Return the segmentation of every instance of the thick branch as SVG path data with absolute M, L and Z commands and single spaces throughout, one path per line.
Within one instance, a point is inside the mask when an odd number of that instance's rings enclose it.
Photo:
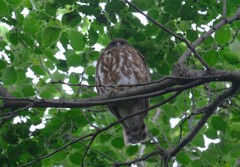
M 208 82 L 217 81 L 228 81 L 232 82 L 237 80 L 238 82 L 240 79 L 240 72 L 236 71 L 234 72 L 217 70 L 219 71 L 213 71 L 212 74 L 209 74 L 205 71 L 197 71 L 192 70 L 188 72 L 187 77 L 167 77 L 163 80 L 160 81 L 160 82 L 142 86 L 140 86 L 123 91 L 113 95 L 105 96 L 99 96 L 90 98 L 71 100 L 65 100 L 53 99 L 49 100 L 41 99 L 23 99 L 2 97 L 4 104 L 0 109 L 9 108 L 18 108 L 22 107 L 31 106 L 31 108 L 43 107 L 44 108 L 48 107 L 63 108 L 74 108 L 87 107 L 112 103 L 140 98 L 147 98 L 161 95 L 181 90 L 185 90 Z M 177 86 L 181 84 L 183 86 Z

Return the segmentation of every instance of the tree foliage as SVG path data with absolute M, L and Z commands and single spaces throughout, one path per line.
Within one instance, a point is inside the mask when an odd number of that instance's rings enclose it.
M 213 0 L 209 1 L 177 0 L 134 0 L 130 2 L 126 0 L 47 0 L 43 1 L 31 0 L 0 0 L 0 94 L 1 98 L 0 119 L 0 165 L 5 166 L 26 166 L 31 165 L 35 167 L 46 166 L 121 166 L 133 164 L 140 166 L 171 166 L 175 163 L 181 166 L 233 166 L 239 161 L 240 153 L 240 126 L 239 97 L 238 93 L 240 78 L 239 68 L 240 42 L 239 28 L 240 10 L 238 0 Z M 151 71 L 152 82 L 146 85 L 138 85 L 127 92 L 123 92 L 110 96 L 97 96 L 94 79 L 96 62 L 103 48 L 113 39 L 118 37 L 126 39 L 143 54 Z M 104 104 L 136 98 L 145 98 L 151 96 L 151 105 L 148 116 L 145 121 L 149 131 L 149 140 L 141 144 L 124 146 L 120 121 L 117 121 L 107 110 Z M 148 21 L 144 24 L 136 13 L 143 15 Z M 206 146 L 206 138 L 216 141 Z

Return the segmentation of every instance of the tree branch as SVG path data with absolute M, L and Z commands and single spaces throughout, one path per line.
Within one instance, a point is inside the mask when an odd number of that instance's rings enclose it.
M 226 90 L 215 99 L 212 103 L 207 106 L 201 109 L 204 109 L 204 113 L 202 118 L 199 120 L 197 124 L 188 135 L 184 138 L 182 140 L 175 148 L 169 149 L 169 155 L 170 157 L 174 156 L 187 144 L 192 140 L 204 125 L 214 112 L 218 106 L 222 104 L 225 100 L 231 97 L 237 93 L 240 87 L 238 83 L 233 83 L 233 84 L 230 88 Z
M 232 16 L 232 17 L 224 19 L 225 20 L 222 20 L 211 28 L 211 29 L 196 40 L 192 43 L 192 45 L 194 48 L 201 44 L 202 42 L 214 33 L 223 26 L 229 23 L 233 23 L 232 22 L 240 19 L 240 8 L 239 8 L 235 15 Z M 178 61 L 179 63 L 183 63 L 190 55 L 192 51 L 191 49 L 187 49 L 183 55 L 182 55 Z
M 163 25 L 159 23 L 155 20 L 146 14 L 138 7 L 134 4 L 128 1 L 129 0 L 124 0 L 125 2 L 126 3 L 137 11 L 144 16 L 150 21 L 154 24 L 156 25 L 173 36 L 179 40 L 185 43 L 189 49 L 193 52 L 196 57 L 202 64 L 207 70 L 211 70 L 211 69 L 208 65 L 203 59 L 196 51 L 194 46 L 185 38 L 178 35 L 169 29 L 167 28 Z
M 209 75 L 206 71 L 196 70 L 190 70 L 187 75 L 189 77 L 178 77 L 174 76 L 170 77 L 166 77 L 165 79 L 160 82 L 142 86 L 138 86 L 124 91 L 118 92 L 117 94 L 101 96 L 94 97 L 90 98 L 71 100 L 67 101 L 67 100 L 52 99 L 48 100 L 44 99 L 33 99 L 27 98 L 23 99 L 17 98 L 6 98 L 4 97 L 0 98 L 4 100 L 3 106 L 0 109 L 11 108 L 19 108 L 29 106 L 27 105 L 32 104 L 32 108 L 42 107 L 44 108 L 48 107 L 63 108 L 72 108 L 89 107 L 98 105 L 102 105 L 122 101 L 130 100 L 138 98 L 147 98 L 162 95 L 173 92 L 185 90 L 202 84 L 214 81 L 227 81 L 231 82 L 240 80 L 240 71 L 227 71 L 219 70 L 213 71 Z
M 18 166 L 21 167 L 28 166 L 37 162 L 45 158 L 47 158 L 64 149 L 71 145 L 84 139 L 88 137 L 91 137 L 91 141 L 87 147 L 87 149 L 84 156 L 85 158 L 88 149 L 90 149 L 90 146 L 93 141 L 97 136 L 99 134 L 104 131 L 105 131 L 129 118 L 133 117 L 133 116 L 141 114 L 160 106 L 170 101 L 180 94 L 182 92 L 178 92 L 171 96 L 167 99 L 159 103 L 142 110 L 136 113 L 132 114 L 131 114 L 112 123 L 110 125 L 103 128 L 99 129 L 94 133 L 91 133 L 85 136 L 78 138 L 67 144 L 62 147 L 61 147 L 57 149 L 51 153 L 50 154 L 39 157 L 38 157 L 34 160 L 26 164 Z M 158 149 L 158 153 L 163 156 L 165 151 L 161 148 L 159 147 Z M 84 158 L 83 159 L 84 161 Z

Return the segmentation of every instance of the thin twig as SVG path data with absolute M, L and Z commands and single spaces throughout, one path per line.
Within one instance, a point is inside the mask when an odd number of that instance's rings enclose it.
M 34 160 L 30 162 L 23 165 L 18 166 L 21 167 L 22 167 L 31 165 L 45 158 L 47 158 L 62 150 L 75 143 L 82 140 L 87 138 L 90 137 L 91 137 L 91 140 L 94 135 L 94 138 L 97 137 L 97 135 L 104 131 L 105 131 L 118 124 L 124 121 L 125 120 L 137 115 L 141 114 L 153 109 L 162 105 L 170 101 L 180 94 L 182 92 L 178 92 L 176 93 L 167 99 L 161 102 L 147 108 L 140 111 L 136 113 L 131 114 L 112 123 L 108 126 L 105 127 L 98 130 L 94 133 L 89 134 L 85 136 L 78 138 L 71 142 L 57 149 L 51 153 L 50 154 L 39 157 L 38 157 Z M 159 151 L 158 152 L 163 155 L 164 151 L 159 149 Z
M 81 166 L 84 167 L 84 161 L 90 147 L 94 140 L 98 134 L 99 133 L 95 133 L 92 137 L 90 143 L 88 145 L 82 158 L 82 162 Z
M 48 154 L 40 157 L 38 157 L 34 160 L 28 163 L 21 165 L 17 166 L 19 167 L 22 167 L 29 166 L 41 160 L 49 157 L 64 149 L 73 144 L 78 142 L 79 141 L 80 141 L 88 137 L 92 136 L 92 134 L 89 134 L 83 137 L 81 137 L 63 146 Z
M 137 162 L 143 161 L 146 160 L 151 157 L 155 155 L 159 155 L 159 152 L 161 151 L 157 150 L 155 151 L 154 151 L 140 158 L 138 158 L 132 161 L 123 162 L 121 163 L 117 163 L 112 166 L 116 167 L 123 166 L 128 166 Z
M 111 156 L 107 155 L 104 153 L 97 150 L 93 148 L 88 148 L 91 150 L 96 151 L 94 152 L 98 153 L 103 156 L 112 161 L 116 163 L 117 161 L 113 158 Z M 86 147 L 89 146 L 84 143 L 85 142 L 80 141 L 79 143 L 80 143 Z
M 82 84 L 83 81 L 86 68 L 86 66 L 85 64 L 83 71 L 81 75 L 80 81 L 78 85 L 83 85 Z M 81 86 L 79 86 L 78 89 L 76 96 L 77 98 L 79 96 L 80 92 L 80 90 Z
M 226 20 L 227 16 L 226 18 L 227 8 L 227 4 L 226 0 L 223 0 L 223 4 L 222 17 L 223 20 Z
M 35 103 L 30 103 L 30 104 L 23 108 L 14 110 L 15 111 L 9 112 L 8 112 L 0 114 L 0 117 L 2 117 L 0 123 L 0 130 L 1 128 L 6 121 L 8 119 L 16 115 L 20 112 L 25 110 L 33 106 L 34 104 Z

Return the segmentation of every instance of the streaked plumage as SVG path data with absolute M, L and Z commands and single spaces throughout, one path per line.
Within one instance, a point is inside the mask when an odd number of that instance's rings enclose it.
M 122 39 L 115 39 L 110 43 L 98 59 L 96 71 L 96 81 L 97 85 L 102 85 L 105 87 L 97 87 L 98 92 L 100 95 L 116 93 L 120 91 L 125 90 L 130 88 L 129 86 L 123 87 L 124 86 L 114 87 L 107 87 L 105 86 L 128 85 L 136 85 L 142 83 L 146 83 L 150 81 L 150 74 L 143 57 L 141 53 L 128 44 L 126 40 Z M 123 128 L 124 140 L 126 144 L 131 143 L 137 143 L 142 141 L 147 138 L 147 130 L 145 125 L 144 120 L 146 113 L 144 113 L 130 118 L 122 122 Z M 125 101 L 107 105 L 110 111 L 119 119 L 127 116 L 130 114 L 138 112 L 148 107 L 149 103 L 148 99 L 137 99 L 135 100 Z

